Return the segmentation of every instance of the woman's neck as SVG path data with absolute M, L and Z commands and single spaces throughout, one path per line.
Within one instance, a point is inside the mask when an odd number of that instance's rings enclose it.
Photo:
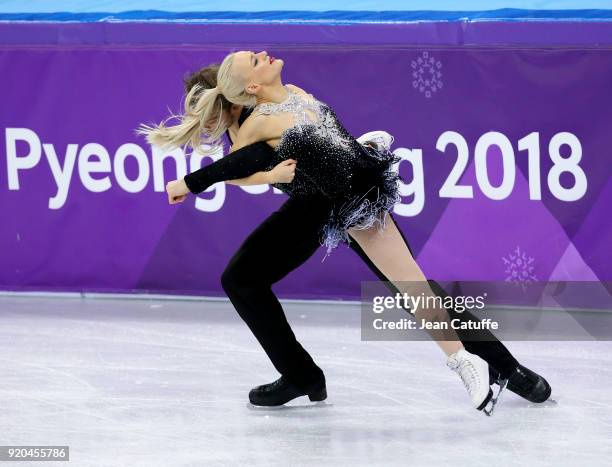
M 257 97 L 257 104 L 260 104 L 269 102 L 274 103 L 278 103 L 282 102 L 287 99 L 288 95 L 288 91 L 280 81 L 279 83 L 269 87 L 262 89 L 262 91 Z

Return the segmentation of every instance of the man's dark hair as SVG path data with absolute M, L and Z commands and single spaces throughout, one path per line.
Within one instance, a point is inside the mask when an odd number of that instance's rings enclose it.
M 201 86 L 205 89 L 210 89 L 217 86 L 217 75 L 220 65 L 221 64 L 211 64 L 209 65 L 198 70 L 198 71 L 187 74 L 183 79 L 186 94 L 191 90 L 193 86 L 197 84 Z M 222 95 L 219 95 L 224 109 L 229 110 L 232 104 Z

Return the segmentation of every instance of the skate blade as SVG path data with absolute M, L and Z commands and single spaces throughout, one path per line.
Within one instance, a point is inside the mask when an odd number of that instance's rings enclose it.
M 548 409 L 555 408 L 559 406 L 559 400 L 551 398 L 550 396 L 550 398 L 543 402 L 536 403 L 530 402 L 528 403 L 527 408 L 532 409 Z
M 322 408 L 332 407 L 334 405 L 325 401 L 309 402 L 306 398 L 306 402 L 298 403 L 289 403 L 281 405 L 273 406 L 267 406 L 255 405 L 250 402 L 246 402 L 246 408 L 254 412 L 275 412 L 293 410 L 309 410 L 313 409 Z
M 482 410 L 487 416 L 492 416 L 492 415 L 499 400 L 499 398 L 502 392 L 506 387 L 508 383 L 508 379 L 501 380 L 499 379 L 493 383 L 499 385 L 499 389 L 495 395 L 490 399 Z

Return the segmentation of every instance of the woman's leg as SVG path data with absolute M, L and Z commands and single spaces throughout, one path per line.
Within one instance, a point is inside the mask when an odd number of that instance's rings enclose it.
M 382 276 L 389 279 L 400 293 L 407 293 L 414 296 L 432 297 L 436 295 L 432 290 L 425 276 L 413 257 L 392 217 L 388 215 L 384 228 L 381 232 L 376 226 L 366 229 L 350 229 L 349 233 Z M 464 348 L 456 332 L 450 325 L 449 315 L 443 307 L 430 306 L 417 309 L 415 315 L 416 319 L 447 324 L 443 329 L 437 329 L 428 331 L 433 338 L 448 356 Z
M 551 391 L 550 384 L 541 376 L 520 364 L 502 343 L 488 330 L 457 330 L 458 334 L 468 352 L 477 355 L 489 364 L 489 371 L 493 380 L 508 380 L 508 389 L 529 401 L 539 403 L 546 401 L 550 397 Z M 392 293 L 401 292 L 389 278 L 368 255 L 357 241 L 351 241 L 350 246 L 362 259 L 379 279 L 384 282 Z M 480 321 L 476 317 L 467 312 L 459 313 L 451 308 L 448 312 L 452 320 L 456 318 L 467 321 Z M 410 262 L 415 262 L 412 251 L 405 237 L 390 212 L 388 222 L 393 222 L 411 256 Z M 428 280 L 433 292 L 442 297 L 448 296 L 445 290 L 436 282 L 432 280 Z M 358 231 L 349 231 L 354 238 L 360 236 Z
M 280 303 L 272 290 L 272 285 L 305 262 L 320 246 L 318 236 L 320 225 L 328 211 L 314 205 L 307 205 L 289 198 L 280 209 L 269 216 L 255 231 L 251 233 L 231 259 L 222 276 L 221 281 L 224 289 L 239 314 L 249 327 L 278 371 L 299 388 L 303 389 L 325 380 L 323 372 L 297 340 L 287 320 Z
M 476 331 L 472 330 L 458 330 L 457 333 L 466 350 L 483 358 L 497 372 L 504 378 L 509 377 L 519 364 L 509 351 L 490 331 L 485 329 Z M 396 293 L 400 291 L 372 261 L 363 250 L 357 241 L 351 241 L 350 246 L 360 257 L 380 280 L 384 282 L 392 293 Z M 451 319 L 459 319 L 463 321 L 480 321 L 477 317 L 466 311 L 460 313 L 451 308 L 448 312 Z M 444 298 L 449 294 L 434 280 L 428 279 L 428 283 L 435 294 Z M 398 226 L 398 230 L 411 257 L 410 261 L 415 262 L 413 252 L 402 231 Z M 397 224 L 390 212 L 388 216 Z
M 376 267 L 385 276 L 393 283 L 400 293 L 406 293 L 412 296 L 422 297 L 421 306 L 412 311 L 418 321 L 438 324 L 427 330 L 430 335 L 447 355 L 447 365 L 460 376 L 475 408 L 484 411 L 490 415 L 497 400 L 490 387 L 489 378 L 489 365 L 480 357 L 465 350 L 456 332 L 451 326 L 448 312 L 438 303 L 437 296 L 432 290 L 422 271 L 415 261 L 392 217 L 388 216 L 382 231 L 376 226 L 366 229 L 350 229 L 349 233 Z

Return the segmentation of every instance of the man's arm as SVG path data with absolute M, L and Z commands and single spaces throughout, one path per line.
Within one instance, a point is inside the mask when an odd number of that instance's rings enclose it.
M 185 176 L 184 180 L 190 192 L 197 194 L 202 192 L 215 183 L 223 181 L 233 181 L 235 185 L 238 180 L 249 179 L 246 184 L 258 184 L 269 183 L 261 176 L 261 172 L 267 171 L 267 169 L 274 165 L 275 159 L 275 152 L 266 142 L 258 142 L 244 147 L 229 154 L 216 161 Z
M 233 137 L 234 143 L 230 149 L 229 154 L 233 153 L 251 145 L 262 142 L 270 138 L 271 134 L 274 130 L 273 125 L 274 122 L 269 119 L 257 114 L 251 114 L 243 123 Z M 248 185 L 268 184 L 276 182 L 270 177 L 270 171 L 260 171 L 246 177 L 229 180 L 226 180 L 226 183 L 243 186 Z M 269 154 L 274 154 L 272 149 Z
M 203 191 L 213 184 L 220 181 L 231 181 L 230 183 L 237 185 L 249 185 L 269 183 L 273 182 L 266 171 L 274 165 L 275 152 L 265 141 L 272 138 L 271 134 L 275 131 L 274 125 L 275 121 L 261 115 L 251 114 L 240 128 L 229 154 L 214 163 L 185 176 L 184 180 L 189 190 L 195 194 Z

